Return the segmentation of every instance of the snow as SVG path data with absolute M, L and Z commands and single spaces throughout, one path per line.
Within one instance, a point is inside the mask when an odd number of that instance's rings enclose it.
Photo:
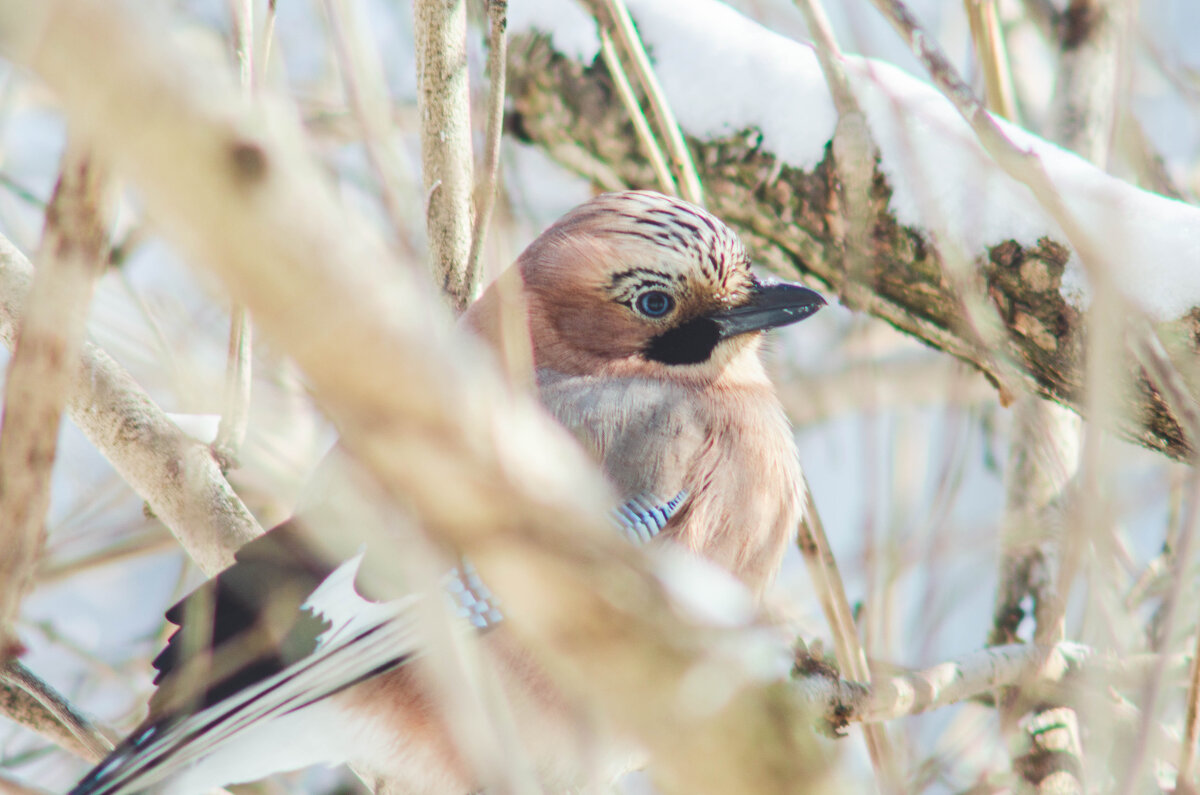
M 752 127 L 762 133 L 763 147 L 794 168 L 810 169 L 822 159 L 837 117 L 812 47 L 769 31 L 716 0 L 629 0 L 628 4 L 655 66 L 656 74 L 684 132 L 699 139 L 723 138 Z M 1030 247 L 1046 236 L 1066 245 L 1066 237 L 1026 187 L 1005 175 L 983 150 L 967 124 L 935 88 L 887 63 L 849 56 L 846 70 L 881 154 L 881 166 L 893 189 L 891 209 L 900 223 L 925 230 L 948 256 L 982 257 L 988 247 L 1011 239 Z M 1138 189 L 1110 176 L 1080 158 L 1013 125 L 1000 125 L 1015 145 L 1038 155 L 1073 215 L 1106 258 L 1103 263 L 1127 297 L 1158 321 L 1173 319 L 1200 304 L 1200 209 Z M 511 0 L 510 30 L 534 29 L 548 33 L 565 54 L 590 64 L 596 57 L 595 23 L 573 5 L 556 0 Z M 1066 300 L 1084 308 L 1090 298 L 1081 262 L 1073 255 L 1061 287 Z

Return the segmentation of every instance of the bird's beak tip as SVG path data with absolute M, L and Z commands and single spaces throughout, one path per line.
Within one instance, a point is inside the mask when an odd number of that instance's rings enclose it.
M 802 285 L 789 282 L 764 282 L 754 279 L 754 293 L 745 305 L 713 316 L 721 330 L 722 337 L 729 337 L 753 331 L 762 331 L 799 322 L 814 314 L 827 304 L 826 299 L 818 292 Z

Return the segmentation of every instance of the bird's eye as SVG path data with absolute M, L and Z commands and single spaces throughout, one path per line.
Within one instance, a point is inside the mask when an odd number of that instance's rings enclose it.
M 667 293 L 656 290 L 652 290 L 641 294 L 636 300 L 635 305 L 638 311 L 647 317 L 656 318 L 663 317 L 674 308 L 674 299 Z

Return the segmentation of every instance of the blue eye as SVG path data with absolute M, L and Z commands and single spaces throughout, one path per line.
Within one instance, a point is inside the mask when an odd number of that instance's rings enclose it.
M 674 307 L 674 299 L 668 294 L 662 291 L 652 290 L 641 294 L 636 300 L 635 305 L 637 310 L 647 317 L 656 318 L 662 317 L 671 311 Z

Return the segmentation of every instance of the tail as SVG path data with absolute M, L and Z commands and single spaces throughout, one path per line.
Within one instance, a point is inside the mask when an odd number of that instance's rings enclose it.
M 360 557 L 343 564 L 324 581 L 305 604 L 305 610 L 330 621 L 310 653 L 266 677 L 212 702 L 211 688 L 199 691 L 211 702 L 196 710 L 176 709 L 154 714 L 74 787 L 69 795 L 118 795 L 143 791 L 169 779 L 181 778 L 187 784 L 172 791 L 205 791 L 213 786 L 257 779 L 269 774 L 323 762 L 343 762 L 336 743 L 314 745 L 309 725 L 336 739 L 337 727 L 319 724 L 328 719 L 328 707 L 319 708 L 324 699 L 363 680 L 410 661 L 419 653 L 412 605 L 416 597 L 384 604 L 366 602 L 352 588 Z M 257 736 L 270 740 L 259 748 Z

